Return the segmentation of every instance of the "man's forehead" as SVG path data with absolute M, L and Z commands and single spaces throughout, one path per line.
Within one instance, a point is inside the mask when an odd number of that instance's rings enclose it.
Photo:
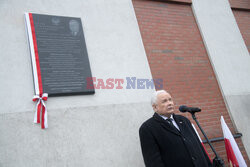
M 163 93 L 158 94 L 157 98 L 162 99 L 167 98 L 171 98 L 171 95 L 168 93 L 165 92 Z

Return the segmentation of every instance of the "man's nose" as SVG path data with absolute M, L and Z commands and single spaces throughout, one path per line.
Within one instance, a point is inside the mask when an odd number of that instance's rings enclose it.
M 167 104 L 168 105 L 172 105 L 174 103 L 172 101 L 168 101 Z

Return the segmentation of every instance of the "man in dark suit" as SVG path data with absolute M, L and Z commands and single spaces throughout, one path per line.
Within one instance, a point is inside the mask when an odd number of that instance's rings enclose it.
M 174 104 L 171 95 L 167 92 L 163 90 L 155 92 L 152 98 L 152 107 L 155 112 L 153 117 L 144 122 L 140 128 L 139 132 L 143 156 L 146 167 L 211 167 L 212 165 L 199 140 L 190 122 L 186 117 L 179 115 L 174 115 Z

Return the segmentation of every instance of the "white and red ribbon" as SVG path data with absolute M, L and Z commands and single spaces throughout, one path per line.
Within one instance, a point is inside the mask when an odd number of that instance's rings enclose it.
M 48 95 L 47 93 L 43 93 L 42 79 L 40 66 L 38 50 L 34 22 L 32 13 L 25 13 L 26 25 L 29 40 L 29 44 L 31 56 L 33 72 L 34 81 L 35 89 L 35 94 L 36 94 L 33 99 L 33 101 L 37 101 L 36 111 L 35 113 L 34 122 L 36 123 L 40 123 L 40 115 L 42 115 L 41 119 L 42 121 L 41 125 L 42 129 L 46 128 L 48 127 L 47 118 L 47 111 L 45 103 L 48 97 Z
M 36 110 L 34 117 L 34 123 L 40 123 L 40 119 L 41 121 L 41 127 L 42 129 L 47 128 L 48 128 L 47 113 L 47 109 L 45 103 L 46 100 L 47 102 L 48 95 L 47 93 L 43 93 L 42 96 L 36 95 L 34 96 L 33 100 L 34 102 L 37 101 Z M 41 116 L 42 114 L 42 118 Z

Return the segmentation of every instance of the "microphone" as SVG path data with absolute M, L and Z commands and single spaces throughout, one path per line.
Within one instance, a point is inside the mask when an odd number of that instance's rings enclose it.
M 179 111 L 185 113 L 183 112 L 188 112 L 192 114 L 196 113 L 194 112 L 199 112 L 202 110 L 200 108 L 196 107 L 188 107 L 184 105 L 182 105 L 179 107 Z

